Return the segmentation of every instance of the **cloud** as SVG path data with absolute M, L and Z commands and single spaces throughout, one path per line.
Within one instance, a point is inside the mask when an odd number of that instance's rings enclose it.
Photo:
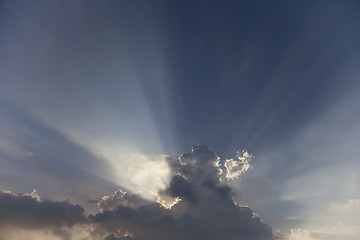
M 291 229 L 290 234 L 289 234 L 287 239 L 290 240 L 340 240 L 338 239 L 345 240 L 357 240 L 359 236 L 360 232 L 360 226 L 345 226 L 340 223 L 338 224 L 333 226 L 322 227 L 317 229 Z
M 354 240 L 359 239 L 360 233 L 359 217 L 360 211 L 360 199 L 347 199 L 347 201 L 336 202 L 332 203 L 327 207 L 326 211 L 320 213 L 316 212 L 309 218 L 307 223 L 303 224 L 302 228 L 292 228 L 288 234 L 284 234 L 284 238 L 286 237 L 287 240 L 339 240 L 337 239 L 346 240 Z
M 123 206 L 131 208 L 136 208 L 142 205 L 149 203 L 147 200 L 145 200 L 138 195 L 129 193 L 122 190 L 117 190 L 113 196 L 104 196 L 98 203 L 98 205 L 101 211 L 111 210 L 115 210 L 118 206 Z
M 103 237 L 93 233 L 91 225 L 78 224 L 68 228 L 59 228 L 51 229 L 47 228 L 41 229 L 25 229 L 25 228 L 9 226 L 4 228 L 4 227 L 0 228 L 0 240 L 7 240 L 9 239 L 14 240 L 86 240 L 103 240 Z
M 13 226 L 29 229 L 37 229 L 59 227 L 71 227 L 78 223 L 85 222 L 84 209 L 78 205 L 73 205 L 68 201 L 58 202 L 54 202 L 47 200 L 41 201 L 39 196 L 35 190 L 30 194 L 26 194 L 18 195 L 8 191 L 0 191 L 0 227 Z
M 348 202 L 351 207 L 360 207 L 360 199 L 348 199 Z
M 360 199 L 348 199 L 346 203 L 338 203 L 332 204 L 332 207 L 336 209 L 337 208 L 342 211 L 349 210 L 353 211 L 359 209 L 360 209 Z
M 80 239 L 99 240 L 163 240 L 167 239 L 180 240 L 215 240 L 222 239 L 231 240 L 235 239 L 250 240 L 271 240 L 275 239 L 269 226 L 262 222 L 259 216 L 246 206 L 240 206 L 234 202 L 232 189 L 221 180 L 221 170 L 220 158 L 213 152 L 203 145 L 199 145 L 192 148 L 191 152 L 183 154 L 178 160 L 168 158 L 168 166 L 171 172 L 171 178 L 164 188 L 157 193 L 158 201 L 150 201 L 137 194 L 120 190 L 115 192 L 113 196 L 104 196 L 97 202 L 100 212 L 94 215 L 84 216 L 84 210 L 81 206 L 70 204 L 69 201 L 57 202 L 42 200 L 36 190 L 28 194 L 17 194 L 7 191 L 0 191 L 0 238 L 25 239 L 24 237 L 15 237 L 10 229 L 15 229 L 24 236 L 28 233 L 39 239 L 51 239 L 74 240 Z
M 106 240 L 133 240 L 135 239 L 130 236 L 120 237 L 116 237 L 115 234 L 111 234 L 107 236 L 103 239 Z
M 252 157 L 253 156 L 246 151 L 243 151 L 241 155 L 238 151 L 237 159 L 227 159 L 224 164 L 224 165 L 226 169 L 226 178 L 231 179 L 235 179 L 237 178 L 243 173 L 250 169 L 250 162 Z
M 111 210 L 107 210 L 89 217 L 90 221 L 109 232 L 116 233 L 131 233 L 135 239 L 156 240 L 168 239 L 181 240 L 188 239 L 206 240 L 217 239 L 269 240 L 274 238 L 270 227 L 263 223 L 259 216 L 246 206 L 240 206 L 233 201 L 231 188 L 225 185 L 220 181 L 219 158 L 216 154 L 203 145 L 197 145 L 188 153 L 183 154 L 178 160 L 169 160 L 173 175 L 166 189 L 159 192 L 159 197 L 169 197 L 173 199 L 182 199 L 170 208 L 166 208 L 159 203 L 145 202 L 141 205 L 130 205 L 126 199 L 132 197 L 123 192 L 118 192 L 112 197 L 105 197 L 100 202 L 100 206 L 104 199 L 122 199 L 118 201 L 111 201 L 118 204 L 117 209 L 112 205 Z

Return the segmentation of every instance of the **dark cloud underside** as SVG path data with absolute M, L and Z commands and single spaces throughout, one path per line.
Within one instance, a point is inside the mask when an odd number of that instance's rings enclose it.
M 56 202 L 45 200 L 46 201 L 41 201 L 34 197 L 29 195 L 17 195 L 2 191 L 0 193 L 0 227 L 12 226 L 29 229 L 43 229 L 57 227 L 71 227 L 78 223 L 85 222 L 84 209 L 78 205 L 71 204 L 67 201 L 61 202 Z

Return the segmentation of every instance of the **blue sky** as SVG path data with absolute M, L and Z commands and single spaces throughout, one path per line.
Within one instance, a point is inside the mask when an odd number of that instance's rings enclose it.
M 220 191 L 223 185 L 231 189 L 231 198 L 238 204 L 258 214 L 266 225 L 252 225 L 263 238 L 268 225 L 273 233 L 285 239 L 355 239 L 360 233 L 360 222 L 355 216 L 360 210 L 358 143 L 360 139 L 359 79 L 360 73 L 360 4 L 355 0 L 279 1 L 158 1 L 0 1 L 0 189 L 8 201 L 25 198 L 32 202 L 37 196 L 54 202 L 66 199 L 83 207 L 85 218 L 110 232 L 91 232 L 83 221 L 70 227 L 50 226 L 54 235 L 41 235 L 46 227 L 11 226 L 17 228 L 18 236 L 11 235 L 10 227 L 0 223 L 0 238 L 22 239 L 26 236 L 49 239 L 65 239 L 58 231 L 66 232 L 71 239 L 78 239 L 82 236 L 95 239 L 121 239 L 127 236 L 120 228 L 128 227 L 129 237 L 142 240 L 145 233 L 139 230 L 137 224 L 120 223 L 117 230 L 95 219 L 104 209 L 99 208 L 102 199 L 110 199 L 121 207 L 134 208 L 131 201 L 149 204 L 157 201 L 184 198 L 167 217 L 178 219 L 180 213 L 194 211 L 202 229 L 206 229 L 204 210 L 186 204 L 189 195 L 170 188 L 181 177 L 195 180 L 188 186 L 212 199 L 217 198 L 194 183 L 216 173 L 199 168 L 199 179 L 180 171 L 175 163 L 180 156 L 190 151 L 190 158 L 206 159 L 215 152 L 219 159 L 220 182 L 211 183 Z M 238 167 L 239 177 L 234 179 L 225 178 L 227 159 Z M 250 168 L 245 170 L 243 150 L 251 156 Z M 197 170 L 201 160 L 188 161 L 188 167 Z M 257 239 L 242 232 L 234 231 L 234 235 Z M 163 235 L 153 235 L 158 239 L 169 237 L 166 230 Z M 207 234 L 202 232 L 193 239 L 202 239 Z M 204 143 L 209 149 L 192 147 Z M 131 195 L 120 195 L 120 189 Z M 160 231 L 155 224 L 152 232 Z M 38 190 L 36 194 L 28 195 L 34 189 Z M 59 207 L 69 206 L 59 202 Z M 217 165 L 213 157 L 209 161 Z M 216 202 L 219 207 L 226 203 Z

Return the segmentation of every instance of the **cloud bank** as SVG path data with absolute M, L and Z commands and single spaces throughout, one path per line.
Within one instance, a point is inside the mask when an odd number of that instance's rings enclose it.
M 14 226 L 29 229 L 35 229 L 59 227 L 71 227 L 78 223 L 84 222 L 86 219 L 84 215 L 84 210 L 81 206 L 72 204 L 68 201 L 59 202 L 55 202 L 47 200 L 41 201 L 35 190 L 30 194 L 17 195 L 8 191 L 0 191 L 0 227 L 9 226 Z
M 118 233 L 130 233 L 135 239 L 148 240 L 176 239 L 181 240 L 198 239 L 196 240 L 227 239 L 262 240 L 273 239 L 271 228 L 262 222 L 260 218 L 249 207 L 237 205 L 233 200 L 231 188 L 223 184 L 221 180 L 221 174 L 218 156 L 204 145 L 198 145 L 193 148 L 191 152 L 183 154 L 178 160 L 169 162 L 173 175 L 166 189 L 159 192 L 159 199 L 171 199 L 177 203 L 169 209 L 158 203 L 149 202 L 138 205 L 140 199 L 135 199 L 133 204 L 128 203 L 128 198 L 134 198 L 133 196 L 117 192 L 113 197 L 105 197 L 100 202 L 99 206 L 107 205 L 102 209 L 109 209 L 109 204 L 113 210 L 106 210 L 101 213 L 89 217 L 90 220 L 116 237 Z M 233 175 L 238 171 L 243 171 L 244 159 L 239 159 L 241 167 L 228 167 Z M 114 208 L 115 201 L 119 206 Z
M 197 145 L 189 152 L 182 155 L 177 160 L 169 159 L 168 163 L 172 173 L 171 179 L 165 188 L 158 192 L 158 202 L 143 199 L 140 195 L 119 190 L 112 196 L 104 196 L 98 201 L 99 213 L 85 217 L 83 208 L 78 205 L 71 204 L 67 201 L 61 202 L 54 202 L 47 200 L 41 201 L 37 193 L 18 195 L 4 191 L 0 193 L 0 227 L 13 226 L 25 229 L 53 229 L 53 233 L 57 239 L 71 240 L 75 239 L 124 240 L 163 240 L 167 239 L 180 240 L 214 240 L 223 239 L 230 240 L 234 239 L 251 240 L 270 240 L 274 239 L 271 228 L 262 221 L 249 207 L 236 204 L 232 197 L 232 189 L 225 184 L 223 179 L 237 177 L 246 170 L 251 156 L 246 153 L 236 159 L 226 160 L 224 165 L 220 164 L 220 158 L 213 152 L 203 145 Z M 70 229 L 78 228 L 81 226 L 80 234 L 74 234 Z

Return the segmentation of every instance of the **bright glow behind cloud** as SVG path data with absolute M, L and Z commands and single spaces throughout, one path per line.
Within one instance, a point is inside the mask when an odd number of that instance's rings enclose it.
M 109 163 L 111 167 L 108 174 L 107 179 L 119 185 L 139 194 L 146 199 L 151 200 L 156 200 L 156 193 L 159 189 L 163 189 L 170 178 L 170 170 L 166 160 L 169 156 L 163 155 L 154 157 L 139 153 L 141 151 L 131 151 L 130 148 L 126 149 L 120 149 L 122 148 L 113 146 L 111 147 L 108 146 L 101 149 L 106 149 L 106 151 L 94 152 L 101 155 L 99 156 Z

